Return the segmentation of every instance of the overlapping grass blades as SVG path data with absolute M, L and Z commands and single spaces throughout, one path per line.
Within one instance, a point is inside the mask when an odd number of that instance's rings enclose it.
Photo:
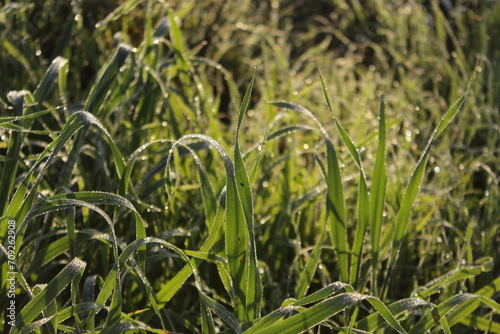
M 495 27 L 494 15 L 486 17 L 483 4 L 446 16 L 435 2 L 427 11 L 419 2 L 407 2 L 402 6 L 374 1 L 361 10 L 360 1 L 292 2 L 224 2 L 214 7 L 210 0 L 172 2 L 127 0 L 113 9 L 109 3 L 75 1 L 69 6 L 48 0 L 43 5 L 65 9 L 51 19 L 65 24 L 51 36 L 37 27 L 49 13 L 23 0 L 0 7 L 0 44 L 6 48 L 0 66 L 10 79 L 0 84 L 8 98 L 0 97 L 0 148 L 0 262 L 4 278 L 9 254 L 5 247 L 8 220 L 16 220 L 16 298 L 22 306 L 18 318 L 18 333 L 88 332 L 99 333 L 232 332 L 236 333 L 309 332 L 458 332 L 474 329 L 499 333 L 497 293 L 499 288 L 496 228 L 498 185 L 498 116 L 493 102 L 495 58 L 488 59 L 480 79 L 442 116 L 445 106 L 458 98 L 472 62 L 463 43 L 481 43 L 481 53 L 496 54 L 496 44 L 485 39 L 487 29 L 468 31 L 480 21 Z M 463 106 L 468 124 L 444 131 Z M 264 71 L 253 73 L 247 66 L 258 58 Z M 0 304 L 5 306 L 7 283 L 1 282 Z M 380 100 L 377 127 L 376 112 L 380 91 L 388 95 Z M 69 21 L 58 18 L 70 7 Z M 276 107 L 300 113 L 276 113 Z M 2 315 L 0 330 L 9 330 Z M 307 32 L 301 31 L 301 22 L 307 22 Z M 319 14 L 309 21 L 309 11 Z M 317 62 L 324 71 L 318 77 Z M 475 100 L 465 98 L 474 91 Z M 327 9 L 336 15 L 323 16 Z

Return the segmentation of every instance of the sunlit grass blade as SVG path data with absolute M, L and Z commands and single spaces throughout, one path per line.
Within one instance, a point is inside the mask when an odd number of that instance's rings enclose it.
M 170 27 L 169 31 L 172 44 L 173 45 L 176 59 L 177 70 L 179 71 L 179 77 L 181 81 L 184 96 L 190 99 L 191 94 L 191 90 L 189 88 L 190 79 L 189 76 L 189 72 L 190 66 L 186 57 L 186 53 L 182 36 L 180 28 L 176 20 L 176 17 L 172 9 L 169 9 L 168 14 L 169 19 Z
M 460 320 L 460 324 L 461 323 L 471 328 L 475 328 L 481 330 L 485 332 L 490 333 L 500 334 L 500 324 L 499 322 L 495 322 L 490 319 L 486 319 L 483 317 L 478 316 L 474 315 L 471 314 Z
M 298 308 L 291 306 L 286 306 L 288 307 L 283 307 L 276 310 L 267 315 L 256 320 L 254 325 L 253 325 L 247 330 L 243 333 L 249 334 L 258 332 L 280 321 L 285 317 Z
M 464 280 L 478 275 L 484 272 L 492 270 L 493 266 L 493 258 L 482 258 L 484 259 L 479 259 L 476 263 L 468 265 L 462 266 L 436 279 L 425 286 L 417 289 L 414 294 L 422 298 L 425 298 L 433 294 L 447 286 L 455 282 Z
M 268 334 L 275 333 L 286 333 L 293 334 L 303 332 L 317 325 L 345 309 L 356 304 L 366 298 L 358 293 L 344 293 L 321 302 L 291 317 L 279 322 L 270 325 L 255 332 L 250 328 L 246 333 L 252 334 L 259 333 L 264 333 Z
M 435 139 L 446 127 L 460 110 L 468 96 L 470 90 L 467 90 L 463 96 L 447 111 L 434 131 L 431 136 L 412 174 L 405 191 L 399 212 L 398 211 L 392 242 L 392 253 L 389 267 L 393 268 L 392 264 L 395 260 L 407 231 L 410 215 L 423 179 L 428 160 L 429 160 L 430 152 L 432 145 Z M 471 86 L 475 75 L 473 75 L 469 84 L 469 89 Z
M 15 321 L 17 329 L 23 328 L 32 322 L 48 305 L 51 302 L 56 298 L 73 279 L 82 273 L 86 266 L 86 263 L 77 258 L 75 258 L 56 275 L 42 291 L 38 293 L 35 297 L 24 306 L 17 316 Z M 13 333 L 17 332 L 16 328 Z
M 348 284 L 340 282 L 335 282 L 295 302 L 291 305 L 298 307 L 303 306 L 317 302 L 325 299 L 331 296 L 339 291 L 343 289 L 347 292 L 355 292 L 353 288 Z
M 36 102 L 40 104 L 46 99 L 47 95 L 55 82 L 59 79 L 61 69 L 66 68 L 67 69 L 68 60 L 62 57 L 56 57 L 52 62 L 50 66 L 36 89 L 34 95 Z
M 450 311 L 449 315 L 447 316 L 448 322 L 451 326 L 461 321 L 472 313 L 476 309 L 480 306 L 481 302 L 476 299 L 469 299 L 461 304 L 457 307 Z M 482 288 L 476 292 L 476 295 L 484 296 L 486 298 L 492 298 L 494 294 L 500 291 L 500 276 L 491 283 Z
M 500 312 L 500 304 L 489 298 L 482 296 L 465 293 L 461 293 L 451 297 L 437 306 L 435 310 L 433 309 L 424 316 L 422 318 L 417 324 L 413 326 L 409 333 L 410 334 L 422 333 L 428 331 L 439 322 L 443 325 L 448 326 L 448 320 L 447 322 L 448 315 L 451 311 L 470 300 L 479 301 L 497 312 Z
M 390 312 L 396 317 L 402 313 L 414 310 L 420 308 L 424 306 L 432 306 L 432 304 L 421 299 L 417 298 L 411 298 L 409 299 L 405 299 L 395 302 L 387 307 Z M 389 326 L 385 319 L 379 311 L 366 317 L 360 320 L 355 324 L 354 328 L 360 330 L 370 332 L 374 332 L 379 329 Z

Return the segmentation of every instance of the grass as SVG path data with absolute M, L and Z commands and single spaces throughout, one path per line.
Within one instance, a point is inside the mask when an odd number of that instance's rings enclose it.
M 308 332 L 371 333 L 477 332 L 500 333 L 499 190 L 499 158 L 498 67 L 500 47 L 494 37 L 500 22 L 499 3 L 457 1 L 451 13 L 432 1 L 319 1 L 315 2 L 221 1 L 76 1 L 71 4 L 50 0 L 9 2 L 0 8 L 0 70 L 6 80 L 0 81 L 0 264 L 2 269 L 0 291 L 1 326 L 4 333 L 149 333 L 175 332 L 294 333 Z M 8 317 L 11 303 L 15 303 L 15 321 Z M 8 279 L 16 273 L 13 293 Z

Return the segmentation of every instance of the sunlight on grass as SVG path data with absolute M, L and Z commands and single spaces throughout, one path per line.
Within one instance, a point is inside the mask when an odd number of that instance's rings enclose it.
M 316 2 L 240 1 L 172 1 L 70 2 L 21 0 L 0 6 L 0 71 L 5 79 L 0 81 L 0 283 L 1 331 L 7 333 L 171 333 L 301 333 L 332 332 L 347 333 L 500 332 L 499 276 L 500 120 L 498 112 L 499 45 L 495 39 L 500 21 L 500 3 L 461 3 L 446 9 L 437 2 L 320 0 Z

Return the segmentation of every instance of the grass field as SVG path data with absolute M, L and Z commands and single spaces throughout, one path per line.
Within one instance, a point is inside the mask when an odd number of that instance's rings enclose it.
M 140 0 L 8 1 L 0 7 L 0 331 L 4 333 L 463 333 L 500 333 L 500 3 L 496 1 L 348 0 L 288 1 Z

